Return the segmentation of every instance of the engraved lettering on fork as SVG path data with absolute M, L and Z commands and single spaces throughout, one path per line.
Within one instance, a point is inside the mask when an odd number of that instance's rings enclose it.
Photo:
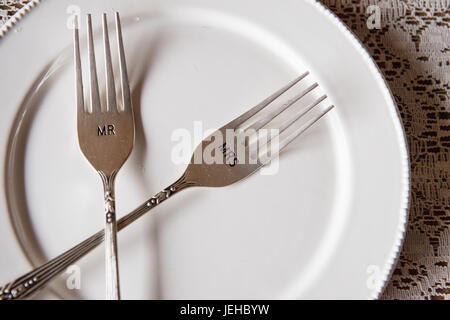
M 106 125 L 102 126 L 104 127 L 98 126 L 97 131 L 97 135 L 100 136 L 112 135 L 116 135 L 115 129 L 115 125 L 113 124 L 110 124 Z
M 219 149 L 223 154 L 225 158 L 226 162 L 230 167 L 234 167 L 238 162 L 238 158 L 236 153 L 229 147 L 228 148 L 226 143 L 223 144 L 223 145 L 219 147 Z

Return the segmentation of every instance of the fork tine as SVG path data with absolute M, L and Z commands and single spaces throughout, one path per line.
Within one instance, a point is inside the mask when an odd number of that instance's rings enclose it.
M 298 128 L 292 133 L 287 137 L 282 140 L 279 145 L 279 149 L 280 151 L 284 148 L 290 143 L 294 140 L 300 135 L 308 129 L 319 120 L 326 114 L 335 107 L 331 105 L 324 109 L 318 114 L 313 118 Z
M 244 130 L 254 130 L 256 131 L 260 129 L 291 106 L 293 105 L 307 94 L 316 88 L 319 84 L 315 83 L 314 84 L 310 86 L 299 94 L 275 110 L 266 115 L 265 117 L 256 121 L 247 128 Z
M 295 85 L 306 77 L 309 73 L 308 71 L 303 74 L 289 83 L 284 87 L 279 90 L 264 100 L 259 104 L 254 107 L 226 125 L 228 127 L 237 129 L 240 125 L 252 117 L 266 107 L 275 100 Z
M 279 135 L 295 122 L 305 115 L 307 113 L 321 102 L 327 98 L 327 95 L 323 95 L 312 103 L 312 104 L 305 109 L 300 111 L 299 113 L 288 120 L 282 123 L 282 124 L 279 129 Z
M 89 69 L 90 70 L 89 74 L 90 82 L 90 94 L 91 112 L 101 112 L 101 106 L 100 101 L 98 84 L 96 66 L 94 47 L 93 40 L 92 27 L 91 16 L 89 13 L 87 16 L 88 42 Z
M 128 77 L 127 73 L 126 60 L 124 50 L 122 35 L 121 24 L 120 19 L 119 12 L 116 12 L 115 16 L 116 26 L 118 49 L 120 64 L 121 85 L 122 91 L 122 105 L 123 111 L 128 112 L 132 112 L 131 103 L 131 98 Z
M 266 158 L 262 165 L 264 165 L 269 162 L 280 153 L 282 149 L 283 149 L 289 144 L 313 125 L 332 109 L 334 108 L 334 105 L 331 105 L 326 108 L 322 110 L 316 115 L 307 122 L 302 124 L 286 137 L 283 138 L 279 143 L 277 150 L 275 150 L 274 154 L 271 154 L 270 157 Z M 258 154 L 266 154 L 271 145 L 273 139 L 272 137 Z M 291 125 L 297 121 L 301 116 L 294 119 L 296 120 L 291 121 Z M 280 136 L 281 132 L 276 135 Z
M 106 13 L 103 13 L 102 17 L 103 23 L 104 52 L 105 57 L 106 83 L 107 98 L 107 102 L 106 111 L 118 111 L 117 108 L 115 87 L 114 76 L 112 65 L 108 30 Z
M 81 114 L 86 111 L 84 105 L 83 86 L 82 78 L 81 59 L 80 55 L 79 36 L 79 17 L 77 14 L 74 18 L 74 47 L 75 69 L 76 93 L 76 97 L 77 113 Z
M 282 122 L 278 129 L 277 136 L 281 135 L 282 133 L 298 120 L 308 113 L 311 110 L 328 97 L 326 96 L 328 95 L 322 95 L 321 97 L 317 99 L 306 108 L 301 110 L 294 115 L 290 117 L 286 120 Z M 271 137 L 267 142 L 266 144 L 269 144 L 270 142 L 274 137 Z M 249 140 L 245 140 L 246 146 L 247 146 L 249 142 Z M 258 144 L 261 138 L 257 138 Z

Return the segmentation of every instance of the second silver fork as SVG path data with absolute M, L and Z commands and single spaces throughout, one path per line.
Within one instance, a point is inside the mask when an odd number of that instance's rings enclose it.
M 101 105 L 97 77 L 91 16 L 87 14 L 87 27 L 89 70 L 89 94 L 90 108 L 85 107 L 83 91 L 81 63 L 77 19 L 74 31 L 74 48 L 76 83 L 77 122 L 79 145 L 84 155 L 101 177 L 104 189 L 105 215 L 105 238 L 106 290 L 108 299 L 120 299 L 120 292 L 117 247 L 117 230 L 114 185 L 115 178 L 119 170 L 130 154 L 134 144 L 134 117 L 131 102 L 124 52 L 119 14 L 117 12 L 115 17 L 122 93 L 121 106 L 117 104 L 106 14 L 103 14 L 103 31 L 106 78 L 106 104 Z

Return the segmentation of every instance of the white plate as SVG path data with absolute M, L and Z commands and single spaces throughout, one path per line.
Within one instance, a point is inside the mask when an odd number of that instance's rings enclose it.
M 81 14 L 92 12 L 94 24 L 99 26 L 102 12 L 120 11 L 137 116 L 137 141 L 131 157 L 118 175 L 116 187 L 118 212 L 123 215 L 170 183 L 181 174 L 185 165 L 172 163 L 171 152 L 177 143 L 170 138 L 174 130 L 184 128 L 192 132 L 195 121 L 202 121 L 204 130 L 217 127 L 229 121 L 307 69 L 318 82 L 336 108 L 281 155 L 278 174 L 265 176 L 258 174 L 227 188 L 215 189 L 194 189 L 183 192 L 119 234 L 121 286 L 124 299 L 249 298 L 253 299 L 340 298 L 365 299 L 378 296 L 396 258 L 402 239 L 407 214 L 408 184 L 407 152 L 402 127 L 389 90 L 373 62 L 354 37 L 331 13 L 315 2 L 307 0 L 217 0 L 105 1 L 45 0 L 28 13 L 0 40 L 0 88 L 1 92 L 0 145 L 2 160 L 0 203 L 0 280 L 4 283 L 31 269 L 23 252 L 35 265 L 57 255 L 103 227 L 101 180 L 79 152 L 76 135 L 73 70 L 71 55 L 72 30 L 66 27 L 70 14 L 80 9 Z M 105 293 L 103 247 L 80 260 L 81 290 L 69 290 L 65 284 L 67 273 L 39 298 L 103 298 Z M 98 47 L 98 66 L 101 61 Z

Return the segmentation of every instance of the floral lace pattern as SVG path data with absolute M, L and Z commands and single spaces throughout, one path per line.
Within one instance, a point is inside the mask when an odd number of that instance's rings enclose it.
M 392 276 L 382 296 L 383 299 L 450 299 L 450 229 L 449 151 L 450 143 L 450 1 L 414 0 L 410 1 L 398 0 L 372 1 L 362 0 L 319 0 L 330 9 L 357 35 L 376 62 L 386 79 L 392 91 L 400 112 L 405 130 L 410 154 L 411 178 L 411 193 L 409 217 L 404 245 Z M 374 14 L 377 10 L 379 20 L 374 22 Z

